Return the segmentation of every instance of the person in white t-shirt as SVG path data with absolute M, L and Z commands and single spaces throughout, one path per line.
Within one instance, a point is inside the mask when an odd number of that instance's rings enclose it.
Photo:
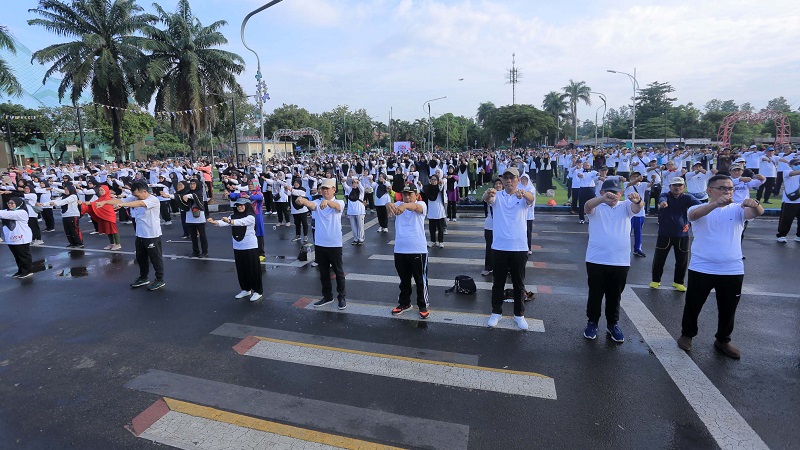
M 7 204 L 7 210 L 0 211 L 0 220 L 2 220 L 2 228 L 3 238 L 12 254 L 18 267 L 17 272 L 11 277 L 19 279 L 29 278 L 33 275 L 32 266 L 32 258 L 30 249 L 30 245 L 32 241 L 32 233 L 28 225 L 28 215 L 23 198 L 15 196 L 8 199 Z
M 620 202 L 623 192 L 619 180 L 607 179 L 601 188 L 601 196 L 589 200 L 585 206 L 585 211 L 589 219 L 589 240 L 586 253 L 587 278 L 589 289 L 587 301 L 587 324 L 584 330 L 584 338 L 596 339 L 603 298 L 605 296 L 606 305 L 605 310 L 607 325 L 607 332 L 614 341 L 620 343 L 624 342 L 624 335 L 618 325 L 621 294 L 625 287 L 630 266 L 630 244 L 631 219 L 642 210 L 643 206 L 641 195 L 635 191 L 627 193 L 627 200 Z
M 258 241 L 255 232 L 256 217 L 250 199 L 240 197 L 234 203 L 233 214 L 218 221 L 208 217 L 207 222 L 213 225 L 222 227 L 230 226 L 232 230 L 232 244 L 234 251 L 234 258 L 237 276 L 242 291 L 235 296 L 236 300 L 250 296 L 249 301 L 254 302 L 263 299 L 263 286 Z
M 165 287 L 161 237 L 160 212 L 160 201 L 148 191 L 147 183 L 143 180 L 137 180 L 131 184 L 131 196 L 121 199 L 114 199 L 103 202 L 97 202 L 97 207 L 101 207 L 106 204 L 113 204 L 115 210 L 122 208 L 130 208 L 132 217 L 136 219 L 136 228 L 135 253 L 140 272 L 139 276 L 131 285 L 132 289 L 147 285 L 150 292 Z M 152 283 L 148 279 L 149 269 L 148 261 L 152 264 L 155 272 L 155 279 Z
M 400 293 L 398 299 L 398 305 L 390 312 L 394 315 L 398 315 L 412 308 L 411 301 L 411 279 L 414 279 L 416 286 L 417 302 L 420 318 L 427 319 L 430 314 L 428 310 L 429 305 L 427 287 L 427 249 L 424 225 L 427 209 L 426 203 L 418 199 L 418 190 L 416 185 L 410 183 L 405 185 L 402 191 L 403 202 L 387 203 L 387 211 L 390 216 L 395 218 L 395 233 L 394 262 L 400 281 Z
M 788 162 L 789 169 L 782 171 L 784 188 L 781 209 L 781 213 L 778 226 L 777 237 L 777 242 L 782 243 L 787 243 L 786 237 L 791 229 L 792 222 L 796 219 L 798 224 L 796 234 L 795 241 L 800 243 L 800 158 L 794 158 Z
M 318 264 L 323 298 L 314 303 L 314 307 L 321 307 L 333 301 L 332 291 L 331 270 L 334 272 L 337 284 L 338 304 L 339 309 L 346 309 L 346 283 L 342 260 L 342 249 L 343 243 L 341 219 L 342 213 L 345 207 L 344 201 L 335 199 L 336 187 L 336 180 L 332 178 L 327 178 L 322 181 L 317 189 L 322 198 L 311 201 L 302 197 L 297 198 L 296 203 L 311 210 L 315 225 L 314 229 L 315 261 Z
M 709 203 L 691 207 L 688 211 L 688 218 L 691 224 L 694 237 L 691 248 L 692 255 L 688 270 L 688 282 L 685 305 L 683 313 L 681 335 L 677 342 L 679 347 L 686 351 L 690 351 L 692 346 L 692 338 L 698 334 L 698 317 L 709 294 L 713 288 L 716 294 L 718 313 L 718 326 L 714 345 L 720 352 L 734 359 L 740 358 L 741 352 L 732 345 L 730 336 L 733 330 L 735 314 L 740 298 L 744 274 L 744 267 L 740 236 L 743 231 L 745 220 L 751 220 L 763 214 L 765 210 L 757 200 L 746 198 L 740 203 L 733 203 L 734 184 L 730 177 L 723 175 L 716 175 L 708 181 Z
M 528 207 L 534 203 L 535 198 L 532 192 L 519 188 L 520 178 L 519 170 L 511 166 L 502 173 L 503 190 L 499 191 L 491 188 L 484 193 L 483 200 L 493 206 L 493 240 L 492 244 L 493 262 L 492 311 L 486 326 L 495 327 L 502 315 L 506 277 L 511 273 L 514 295 L 514 321 L 521 330 L 528 330 L 528 324 L 524 316 L 523 294 L 525 290 L 524 277 L 529 247 L 526 238 Z

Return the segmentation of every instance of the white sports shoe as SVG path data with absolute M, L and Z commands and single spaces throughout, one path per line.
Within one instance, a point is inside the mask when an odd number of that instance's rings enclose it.
M 491 314 L 487 322 L 487 326 L 492 328 L 495 327 L 498 323 L 501 317 L 502 317 L 501 314 L 493 314 L 495 313 Z
M 263 295 L 256 292 L 253 292 L 253 293 L 249 300 L 251 302 L 255 302 L 262 299 Z
M 786 237 L 779 237 L 778 239 L 777 237 L 777 242 L 782 243 L 787 243 L 787 241 Z
M 529 326 L 524 316 L 514 316 L 514 321 L 518 327 L 522 330 L 528 330 Z
M 251 291 L 244 290 L 235 296 L 236 299 L 241 299 L 247 296 L 251 295 Z

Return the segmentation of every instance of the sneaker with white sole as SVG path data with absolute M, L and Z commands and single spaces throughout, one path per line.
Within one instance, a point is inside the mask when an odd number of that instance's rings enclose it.
M 524 316 L 514 316 L 514 321 L 520 330 L 528 330 L 529 326 Z
M 253 292 L 253 293 L 249 300 L 251 302 L 256 302 L 262 299 L 263 297 L 263 295 L 259 293 L 255 292 Z
M 483 270 L 481 273 L 482 276 L 487 276 L 491 274 L 493 272 L 490 270 Z
M 488 327 L 493 328 L 497 325 L 499 321 L 502 316 L 501 314 L 496 314 L 492 313 L 489 317 L 487 324 Z
M 234 298 L 237 299 L 241 299 L 250 295 L 251 295 L 252 292 L 247 290 L 242 290 L 241 292 L 237 294 Z
M 110 250 L 114 251 L 123 249 L 121 248 L 123 247 L 119 244 L 115 244 L 111 246 L 110 249 Z
M 593 340 L 597 338 L 598 325 L 596 322 L 588 321 L 583 333 L 584 337 L 587 339 Z
M 788 242 L 786 237 L 778 237 L 777 240 L 778 243 L 786 243 Z
M 619 343 L 623 343 L 625 339 L 623 334 L 619 327 L 616 324 L 607 328 L 607 332 L 611 339 L 615 342 Z

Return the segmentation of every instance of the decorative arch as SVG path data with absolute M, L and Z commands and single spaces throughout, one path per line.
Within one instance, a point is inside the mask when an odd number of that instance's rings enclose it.
M 317 148 L 321 148 L 322 140 L 322 135 L 318 130 L 308 127 L 298 130 L 280 129 L 273 133 L 273 141 L 277 142 L 280 137 L 290 137 L 295 140 L 301 137 L 306 136 L 311 136 L 314 140 Z
M 730 147 L 730 137 L 733 129 L 736 123 L 742 121 L 746 122 L 750 124 L 763 123 L 769 120 L 774 120 L 776 124 L 775 145 L 789 145 L 791 136 L 790 123 L 787 117 L 783 112 L 771 110 L 756 112 L 741 111 L 732 113 L 725 117 L 718 131 L 717 140 L 723 147 Z

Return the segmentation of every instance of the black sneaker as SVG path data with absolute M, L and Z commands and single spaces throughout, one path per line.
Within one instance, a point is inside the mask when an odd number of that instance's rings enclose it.
M 201 258 L 208 258 L 208 254 L 207 253 L 203 253 L 198 256 Z
M 150 281 L 146 278 L 137 278 L 134 282 L 129 285 L 133 288 L 136 288 L 144 286 L 150 284 Z
M 148 291 L 154 291 L 164 287 L 165 286 L 165 282 L 161 280 L 154 280 L 148 287 Z
M 314 307 L 320 307 L 328 304 L 333 302 L 333 299 L 327 299 L 323 298 L 313 304 Z
M 200 256 L 200 254 L 198 253 L 193 253 L 189 256 L 192 258 L 199 258 Z
M 401 306 L 403 305 L 398 305 L 398 306 L 394 308 L 391 312 L 392 315 L 399 315 L 403 313 L 404 311 L 412 309 L 412 305 Z
M 15 275 L 14 278 L 21 279 L 29 278 L 29 277 L 33 276 L 33 273 L 31 272 L 23 274 Z
M 339 298 L 338 301 L 338 309 L 342 310 L 346 308 L 346 300 L 343 298 Z

